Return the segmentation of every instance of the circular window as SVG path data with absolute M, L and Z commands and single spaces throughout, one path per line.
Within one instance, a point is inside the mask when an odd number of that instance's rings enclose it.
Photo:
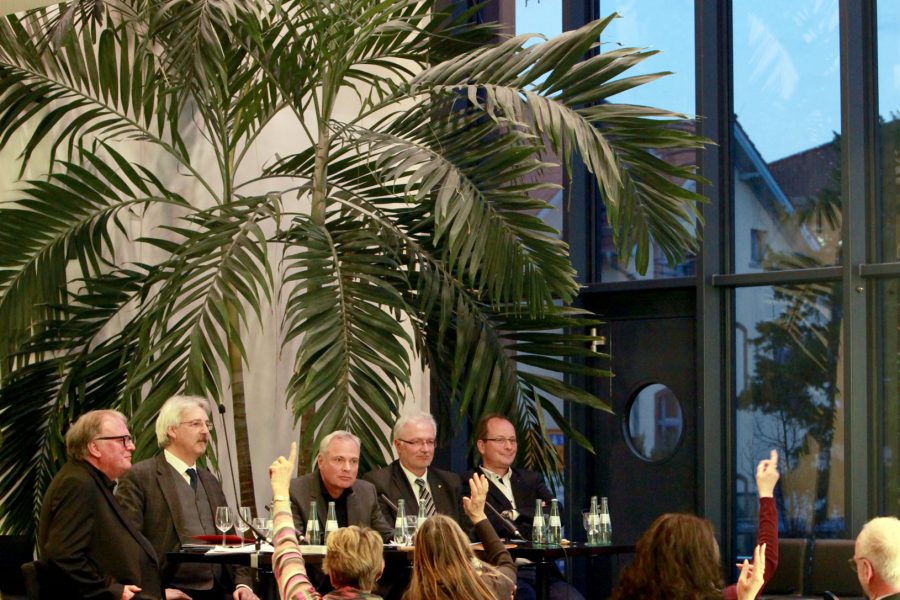
M 682 438 L 684 429 L 684 418 L 681 403 L 672 391 L 663 384 L 655 383 L 641 388 L 632 398 L 626 411 L 625 436 L 632 451 L 645 460 L 656 462 L 662 462 L 673 456 Z

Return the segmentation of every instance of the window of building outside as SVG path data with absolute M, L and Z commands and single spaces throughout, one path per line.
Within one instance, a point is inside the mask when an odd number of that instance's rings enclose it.
M 658 53 L 628 71 L 629 76 L 670 71 L 671 75 L 612 97 L 610 101 L 631 104 L 647 105 L 674 111 L 690 116 L 695 116 L 694 17 L 694 0 L 597 0 L 600 17 L 616 12 L 622 17 L 613 21 L 604 32 L 601 49 L 622 46 L 662 50 Z M 646 274 L 636 272 L 633 257 L 620 257 L 615 250 L 611 233 L 601 206 L 601 215 L 597 233 L 597 259 L 600 283 L 691 276 L 695 274 L 695 257 L 691 256 L 681 264 L 670 266 L 661 252 L 652 251 L 650 265 Z M 697 159 L 694 151 L 658 150 L 657 155 L 671 163 L 681 165 L 696 164 Z M 677 181 L 679 185 L 694 187 L 694 182 Z
M 880 200 L 878 206 L 882 231 L 881 260 L 889 262 L 900 260 L 900 221 L 897 217 L 900 199 L 900 105 L 900 4 L 891 0 L 880 0 L 876 6 L 877 31 L 878 112 L 879 124 L 877 131 L 880 146 L 879 163 Z M 879 382 L 876 392 L 883 401 L 875 421 L 879 429 L 875 434 L 879 441 L 877 458 L 881 501 L 879 509 L 880 514 L 900 514 L 900 376 L 900 280 L 887 280 L 877 285 L 876 338 L 880 339 Z
M 841 263 L 840 61 L 838 0 L 803 0 L 788 3 L 736 0 L 732 3 L 734 100 L 732 157 L 733 175 L 732 271 L 739 274 L 830 266 Z M 735 526 L 737 555 L 752 553 L 757 523 L 755 465 L 774 448 L 780 452 L 782 479 L 776 495 L 782 537 L 840 537 L 846 535 L 844 484 L 844 408 L 840 378 L 843 355 L 841 346 L 842 304 L 839 282 L 811 285 L 783 285 L 739 288 L 733 292 L 734 311 L 735 439 Z

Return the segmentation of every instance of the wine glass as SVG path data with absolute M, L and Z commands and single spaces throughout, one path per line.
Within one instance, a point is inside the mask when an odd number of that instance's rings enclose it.
M 216 527 L 222 534 L 222 546 L 226 546 L 225 536 L 225 532 L 229 530 L 232 526 L 233 517 L 229 506 L 220 506 L 216 508 Z
M 250 507 L 241 506 L 239 509 L 237 518 L 235 520 L 235 528 L 241 539 L 241 548 L 244 544 L 244 532 L 248 530 L 250 521 L 252 517 Z
M 269 520 L 263 517 L 255 517 L 252 521 L 252 525 L 257 532 L 262 535 L 263 539 L 259 541 L 268 541 L 268 534 L 269 530 L 268 523 Z

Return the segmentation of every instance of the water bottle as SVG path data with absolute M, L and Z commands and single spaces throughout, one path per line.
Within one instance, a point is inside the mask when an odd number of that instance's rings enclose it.
M 317 504 L 315 500 L 310 502 L 309 517 L 306 526 L 306 538 L 308 543 L 312 545 L 318 545 L 322 543 L 320 525 L 317 514 Z
M 600 544 L 605 545 L 611 545 L 611 520 L 608 505 L 608 497 L 602 497 L 599 513 Z
M 420 501 L 419 503 L 417 516 L 416 523 L 416 529 L 418 530 L 423 524 L 427 518 L 426 508 L 424 502 Z
M 591 497 L 590 509 L 587 516 L 586 526 L 587 540 L 587 545 L 592 546 L 600 545 L 599 512 L 598 503 L 598 499 L 595 495 Z
M 394 541 L 396 545 L 404 546 L 409 544 L 406 521 L 405 500 L 400 498 L 397 502 L 397 511 L 394 528 Z
M 545 532 L 545 526 L 542 508 L 542 502 L 539 498 L 536 502 L 534 515 L 532 523 L 532 542 L 536 545 L 542 545 L 546 543 Z
M 558 500 L 554 498 L 551 502 L 551 509 L 549 519 L 547 539 L 547 543 L 553 545 L 557 545 L 561 544 L 562 538 L 562 524 L 559 509 Z
M 329 501 L 328 505 L 327 516 L 325 525 L 324 538 L 323 542 L 327 541 L 328 535 L 338 529 L 338 521 L 337 521 L 335 504 L 333 501 Z

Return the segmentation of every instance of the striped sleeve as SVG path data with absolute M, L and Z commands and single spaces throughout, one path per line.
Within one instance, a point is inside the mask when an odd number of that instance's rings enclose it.
M 276 508 L 274 519 L 274 553 L 272 559 L 274 575 L 278 585 L 280 598 L 284 600 L 317 600 L 322 597 L 315 589 L 308 578 L 297 538 L 292 515 L 289 509 Z

